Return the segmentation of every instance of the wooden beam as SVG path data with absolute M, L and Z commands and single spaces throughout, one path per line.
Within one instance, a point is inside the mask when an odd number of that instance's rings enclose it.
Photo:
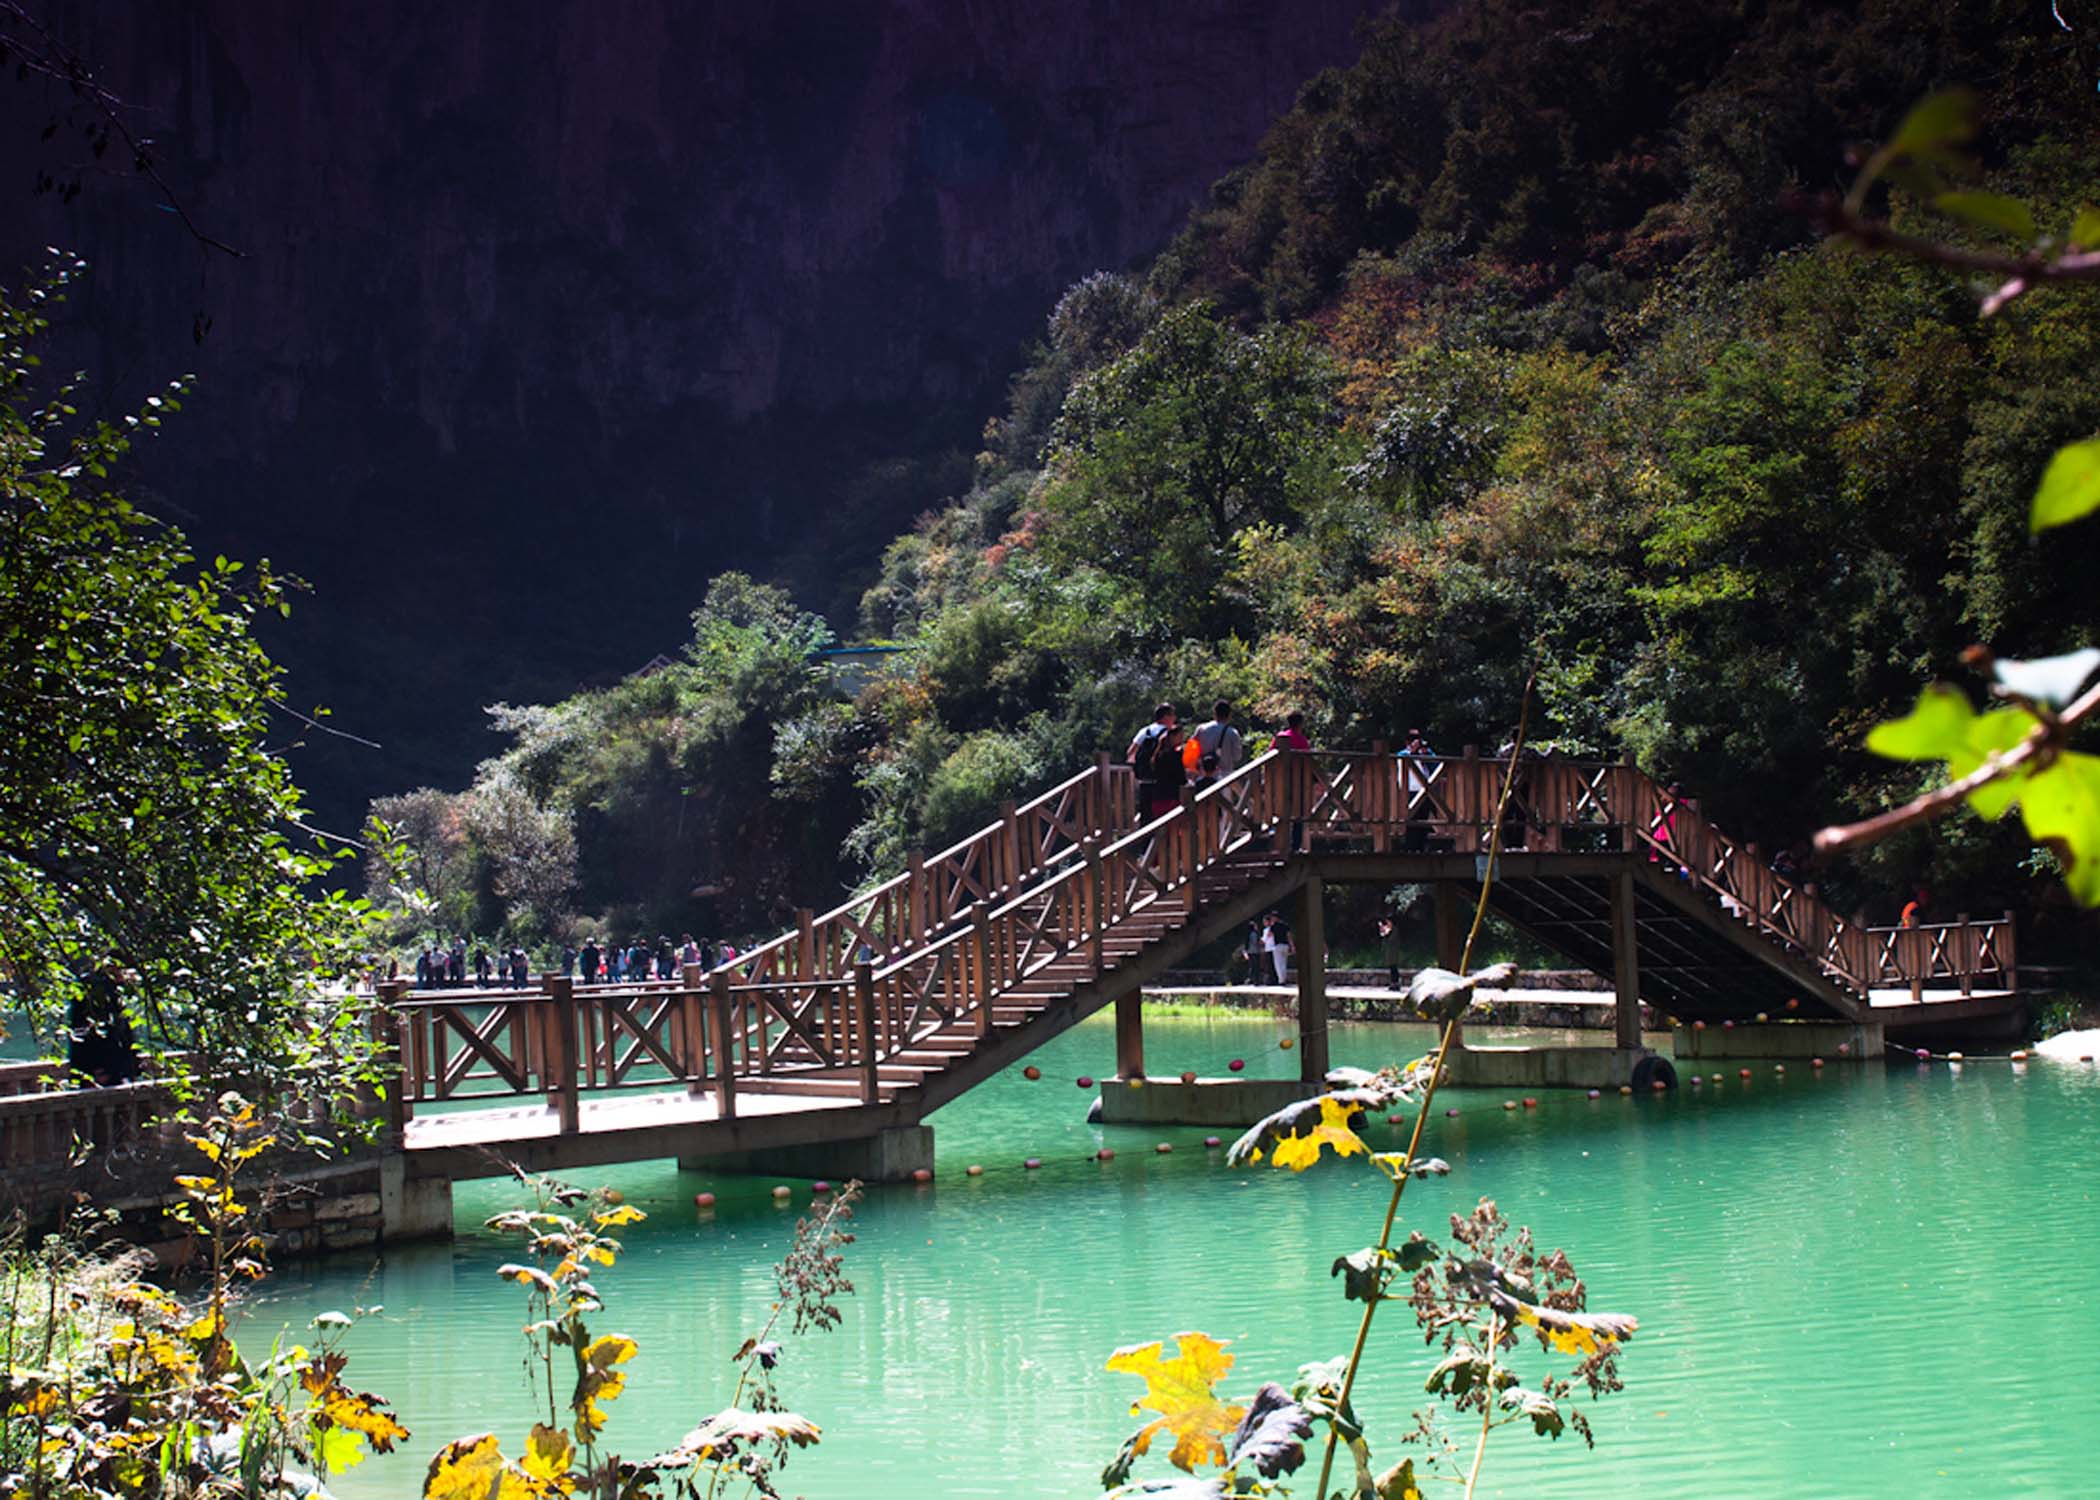
M 1324 910 L 1324 882 L 1316 877 L 1306 880 L 1296 892 L 1295 945 L 1298 951 L 1298 992 L 1300 1075 L 1303 1082 L 1320 1083 L 1329 1069 L 1329 1022 L 1326 986 L 1327 950 Z
M 1125 1080 L 1143 1078 L 1145 1074 L 1142 1017 L 1142 992 L 1134 991 L 1116 998 L 1114 1009 L 1118 1077 Z
M 1611 921 L 1614 987 L 1616 995 L 1615 1038 L 1617 1045 L 1623 1048 L 1641 1047 L 1640 1004 L 1640 983 L 1637 911 L 1633 874 L 1624 872 L 1611 879 Z

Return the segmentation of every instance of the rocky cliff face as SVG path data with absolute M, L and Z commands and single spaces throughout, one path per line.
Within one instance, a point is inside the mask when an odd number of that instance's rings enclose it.
M 96 267 L 68 331 L 113 401 L 188 368 L 203 377 L 199 399 L 141 466 L 149 497 L 212 549 L 271 556 L 318 588 L 280 642 L 299 699 L 335 704 L 339 722 L 389 746 L 386 753 L 324 751 L 305 770 L 340 816 L 370 791 L 465 775 L 483 702 L 563 692 L 677 646 L 707 575 L 729 565 L 793 579 L 820 608 L 851 597 L 857 570 L 911 514 L 963 480 L 976 431 L 1059 290 L 1090 269 L 1129 264 L 1161 246 L 1214 178 L 1243 158 L 1307 75 L 1348 57 L 1369 0 L 861 0 L 512 6 L 481 0 L 264 5 L 235 0 L 82 0 L 50 18 L 140 110 L 193 214 L 245 258 L 203 257 L 141 183 L 93 174 L 72 206 L 20 196 L 0 218 L 0 265 L 22 265 L 46 241 L 81 251 Z M 64 165 L 69 138 L 37 143 L 46 105 L 34 83 L 0 92 L 0 181 L 27 182 L 32 160 Z

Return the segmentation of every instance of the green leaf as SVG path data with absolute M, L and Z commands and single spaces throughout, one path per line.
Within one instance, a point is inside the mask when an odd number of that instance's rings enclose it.
M 1383 1299 L 1391 1274 L 1390 1268 L 1396 1259 L 1393 1251 L 1367 1247 L 1352 1254 L 1337 1258 L 1332 1264 L 1330 1275 L 1343 1275 L 1345 1299 L 1370 1302 Z
M 1971 89 L 1957 87 L 1929 94 L 1911 109 L 1887 144 L 1886 151 L 1892 155 L 1917 155 L 1967 143 L 1975 136 L 1977 129 L 1976 95 Z
M 2012 749 L 2035 729 L 2039 721 L 2026 709 L 2008 707 L 1991 711 L 1971 721 L 1963 750 L 1948 757 L 1947 768 L 1951 778 L 1964 777 L 1979 768 L 1990 754 Z M 2019 798 L 2027 776 L 2018 770 L 1972 792 L 1967 800 L 1974 811 L 1989 821 L 2002 817 Z
M 315 1453 L 329 1473 L 339 1473 L 364 1461 L 366 1454 L 364 1445 L 357 1433 L 341 1427 L 330 1427 L 315 1435 Z
M 2075 249 L 2089 249 L 2100 247 L 2100 210 L 2089 205 L 2079 208 L 2067 237 L 2070 246 Z
M 1913 711 L 1902 719 L 1881 724 L 1869 733 L 1864 744 L 1870 752 L 1895 760 L 1946 760 L 1966 749 L 1969 730 L 1976 716 L 1967 698 L 1957 690 L 1941 683 L 1924 688 Z
M 1485 1384 L 1494 1372 L 1494 1366 L 1486 1354 L 1468 1344 L 1458 1343 L 1426 1378 L 1424 1390 L 1431 1393 L 1463 1396 L 1476 1387 Z
M 2052 457 L 2033 499 L 2030 514 L 2030 532 L 2035 533 L 2079 519 L 2100 507 L 2100 439 L 2091 439 L 2065 446 Z
M 2058 708 L 2067 705 L 2100 667 L 2100 648 L 2085 649 L 2052 657 L 2024 661 L 1999 659 L 1993 665 L 1993 677 L 2002 687 L 2024 698 Z
M 2065 751 L 2046 769 L 2027 775 L 2020 797 L 2024 821 L 2031 837 L 2055 850 L 2065 867 L 2065 882 L 2075 899 L 2087 907 L 2100 906 L 2100 757 Z
M 1279 1385 L 1270 1381 L 1259 1388 L 1228 1445 L 1228 1464 L 1236 1470 L 1243 1464 L 1251 1465 L 1264 1479 L 1294 1471 L 1304 1462 L 1303 1440 L 1312 1434 L 1311 1416 Z
M 1537 1435 L 1554 1438 L 1560 1436 L 1566 1425 L 1553 1399 L 1543 1392 L 1519 1387 L 1514 1387 L 1501 1393 L 1500 1403 L 1504 1410 L 1518 1411 L 1531 1420 Z
M 2025 203 L 2004 195 L 1981 191 L 1957 190 L 1939 193 L 1932 201 L 1936 209 L 1977 226 L 2005 233 L 2023 244 L 2030 244 L 2038 237 L 2039 231 L 2032 211 Z

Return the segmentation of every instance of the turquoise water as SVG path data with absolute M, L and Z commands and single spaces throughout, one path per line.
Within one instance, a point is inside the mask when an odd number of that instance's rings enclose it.
M 2093 1285 L 2100 1217 L 2100 1068 L 1992 1065 L 1790 1070 L 1659 1098 L 1544 1096 L 1537 1111 L 1503 1112 L 1499 1095 L 1441 1097 L 1429 1144 L 1455 1172 L 1409 1189 L 1405 1217 L 1430 1230 L 1487 1194 L 1548 1246 L 1567 1247 L 1598 1309 L 1636 1313 L 1643 1326 L 1621 1361 L 1628 1389 L 1593 1408 L 1597 1451 L 1509 1429 L 1490 1447 L 1482 1493 L 1510 1496 L 2078 1495 L 2100 1489 L 2100 1298 Z M 1327 1275 L 1333 1257 L 1374 1240 L 1385 1187 L 1367 1168 L 1328 1162 L 1306 1174 L 1227 1169 L 1199 1130 L 1087 1127 L 1074 1075 L 1112 1070 L 1112 1029 L 1097 1020 L 1038 1051 L 1042 1082 L 1009 1072 L 937 1115 L 938 1184 L 871 1191 L 858 1219 L 844 1327 L 791 1343 L 778 1377 L 791 1404 L 823 1426 L 824 1442 L 791 1461 L 784 1489 L 814 1497 L 1091 1496 L 1129 1421 L 1134 1379 L 1102 1370 L 1115 1347 L 1195 1328 L 1232 1341 L 1234 1393 L 1347 1349 L 1357 1314 Z M 474 1228 L 453 1244 L 289 1270 L 255 1316 L 295 1324 L 327 1308 L 382 1302 L 385 1311 L 350 1335 L 354 1383 L 392 1397 L 415 1439 L 334 1482 L 347 1500 L 416 1494 L 426 1458 L 451 1437 L 495 1428 L 512 1448 L 534 1417 L 522 1362 L 523 1295 L 491 1274 L 510 1248 Z M 793 1215 L 772 1207 L 768 1181 L 714 1178 L 648 1162 L 581 1177 L 616 1184 L 653 1218 L 632 1229 L 595 1327 L 641 1340 L 610 1435 L 629 1454 L 655 1452 L 727 1400 L 735 1346 L 763 1322 Z M 1359 1399 L 1381 1466 L 1394 1460 L 1431 1358 L 1403 1305 L 1382 1309 Z M 1288 1073 L 1274 1021 L 1147 1020 L 1150 1069 L 1215 1071 L 1242 1054 L 1253 1072 Z M 1422 1051 L 1420 1031 L 1362 1024 L 1337 1030 L 1336 1061 L 1370 1064 Z M 463 1227 L 516 1201 L 508 1184 L 461 1185 Z M 723 1199 L 705 1218 L 690 1203 L 705 1187 Z M 1102 1143 L 1119 1151 L 1112 1164 L 1085 1159 Z M 1402 1144 L 1381 1120 L 1373 1145 Z

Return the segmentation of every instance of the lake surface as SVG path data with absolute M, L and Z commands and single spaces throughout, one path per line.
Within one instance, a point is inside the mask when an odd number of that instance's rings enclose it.
M 1483 1493 L 1526 1497 L 2092 1494 L 2100 1485 L 2100 1251 L 2100 1068 L 1975 1062 L 1965 1066 L 1791 1068 L 1660 1097 L 1544 1095 L 1537 1110 L 1502 1111 L 1500 1095 L 1440 1094 L 1428 1147 L 1456 1170 L 1408 1189 L 1403 1221 L 1433 1233 L 1484 1195 L 1575 1260 L 1596 1309 L 1637 1314 L 1643 1326 L 1621 1360 L 1627 1390 L 1591 1408 L 1598 1448 L 1507 1429 L 1488 1451 Z M 778 1377 L 791 1405 L 824 1427 L 823 1444 L 793 1457 L 782 1488 L 813 1497 L 1088 1496 L 1125 1433 L 1137 1380 L 1101 1368 L 1115 1347 L 1193 1329 L 1232 1341 L 1232 1395 L 1348 1349 L 1358 1313 L 1327 1274 L 1333 1257 L 1374 1241 L 1386 1187 L 1366 1166 L 1328 1161 L 1305 1174 L 1227 1168 L 1199 1130 L 1088 1127 L 1075 1076 L 1113 1071 L 1113 1030 L 1103 1016 L 1037 1051 L 1040 1083 L 1011 1070 L 937 1115 L 939 1182 L 871 1190 L 858 1216 L 843 1327 L 790 1343 Z M 514 1184 L 461 1184 L 457 1243 L 289 1268 L 252 1316 L 267 1326 L 362 1302 L 385 1310 L 349 1335 L 353 1384 L 388 1395 L 416 1435 L 403 1449 L 333 1480 L 345 1500 L 415 1495 L 427 1457 L 452 1437 L 495 1429 L 514 1453 L 535 1415 L 522 1360 L 523 1293 L 492 1274 L 514 1249 L 477 1226 L 519 1198 Z M 664 1161 L 577 1176 L 615 1185 L 653 1217 L 626 1231 L 627 1255 L 598 1282 L 609 1304 L 592 1328 L 640 1339 L 608 1437 L 633 1456 L 658 1451 L 729 1399 L 732 1351 L 763 1323 L 794 1214 L 772 1206 L 769 1181 L 683 1173 Z M 1282 1022 L 1226 1017 L 1147 1021 L 1151 1070 L 1291 1072 Z M 1432 1357 L 1403 1304 L 1382 1309 L 1358 1398 L 1381 1467 L 1393 1461 Z M 1371 1065 L 1424 1051 L 1424 1030 L 1364 1024 L 1337 1028 L 1335 1061 Z M 1368 1133 L 1376 1149 L 1405 1145 L 1381 1119 Z M 1519 1370 L 1566 1361 L 1525 1348 Z M 722 1197 L 709 1216 L 690 1205 L 703 1188 Z

